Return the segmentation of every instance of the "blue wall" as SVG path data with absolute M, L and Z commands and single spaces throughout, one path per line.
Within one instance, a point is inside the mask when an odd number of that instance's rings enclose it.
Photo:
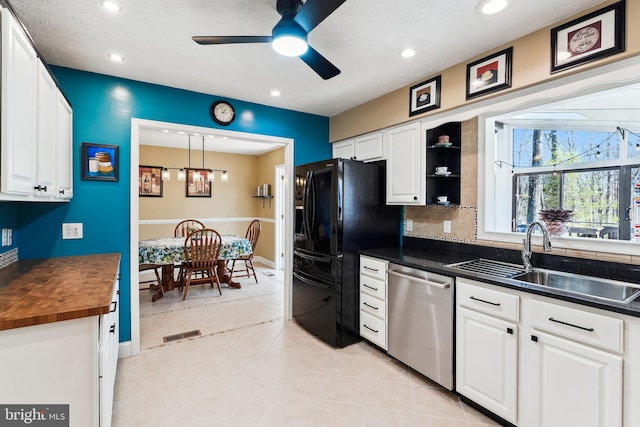
M 70 203 L 0 203 L 0 227 L 10 227 L 17 220 L 19 239 L 19 258 L 23 259 L 117 252 L 122 254 L 121 308 L 120 315 L 121 325 L 120 342 L 129 341 L 131 337 L 130 286 L 129 267 L 131 256 L 129 252 L 130 227 L 130 175 L 131 159 L 130 118 L 137 118 L 222 129 L 209 117 L 209 107 L 219 97 L 172 88 L 58 67 L 51 67 L 73 108 L 74 184 L 74 196 Z M 236 109 L 237 119 L 224 129 L 295 139 L 294 160 L 296 165 L 332 157 L 329 141 L 329 118 L 230 99 Z M 80 180 L 80 159 L 81 142 L 119 145 L 120 166 L 118 182 Z M 83 222 L 84 239 L 79 240 L 61 240 L 61 226 L 62 222 Z

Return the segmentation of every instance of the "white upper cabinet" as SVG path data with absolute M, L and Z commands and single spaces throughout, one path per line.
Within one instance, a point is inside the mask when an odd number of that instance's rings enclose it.
M 364 135 L 354 139 L 354 160 L 369 161 L 380 160 L 384 158 L 384 153 L 383 136 L 382 132 L 375 132 L 375 133 Z
M 386 147 L 387 169 L 386 181 L 387 185 L 386 199 L 388 204 L 415 205 L 425 205 L 426 181 L 426 167 L 425 144 L 421 136 L 421 125 L 418 121 L 385 130 L 384 139 Z
M 39 58 L 30 40 L 18 22 L 7 9 L 1 9 L 1 60 L 0 157 L 0 200 L 11 200 L 58 201 L 71 199 L 72 193 L 72 111 L 47 68 Z
M 36 157 L 37 167 L 35 191 L 37 195 L 56 195 L 56 126 L 57 88 L 53 79 L 44 65 L 39 59 L 37 62 L 37 128 L 36 132 L 37 148 L 37 153 Z
M 1 165 L 0 190 L 5 193 L 34 195 L 36 183 L 36 133 L 37 97 L 36 91 L 37 83 L 37 57 L 36 52 L 19 25 L 5 8 L 2 12 L 2 48 L 1 83 L 2 87 L 1 108 Z
M 335 158 L 352 159 L 355 157 L 354 140 L 352 139 L 336 142 L 332 144 L 332 157 Z
M 344 158 L 367 162 L 368 161 L 384 160 L 384 154 L 383 133 L 380 131 L 341 141 L 332 144 L 333 158 Z
M 64 199 L 71 199 L 73 195 L 73 152 L 72 148 L 73 144 L 72 131 L 73 114 L 72 109 L 61 92 L 57 90 L 56 97 L 56 159 L 57 171 L 56 176 L 57 188 L 55 196 Z

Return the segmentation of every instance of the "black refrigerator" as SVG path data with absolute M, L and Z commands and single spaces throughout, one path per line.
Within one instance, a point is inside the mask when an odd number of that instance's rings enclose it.
M 293 317 L 303 328 L 334 347 L 343 347 L 359 341 L 359 250 L 399 245 L 402 219 L 402 206 L 386 206 L 386 161 L 366 163 L 343 159 L 331 159 L 296 167 L 296 220 L 294 242 L 293 283 Z

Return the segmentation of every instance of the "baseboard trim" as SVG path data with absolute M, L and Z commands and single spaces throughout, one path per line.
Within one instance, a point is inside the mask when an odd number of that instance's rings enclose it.
M 133 356 L 132 351 L 132 345 L 131 341 L 126 341 L 128 342 L 123 342 L 119 343 L 118 356 L 119 359 Z

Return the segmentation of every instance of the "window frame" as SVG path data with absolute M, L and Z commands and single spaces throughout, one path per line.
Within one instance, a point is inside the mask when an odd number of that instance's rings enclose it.
M 488 102 L 477 106 L 478 128 L 478 190 L 477 241 L 501 242 L 509 247 L 522 245 L 522 233 L 511 232 L 510 225 L 508 229 L 492 227 L 499 219 L 493 205 L 493 199 L 501 197 L 500 188 L 496 188 L 495 173 L 511 173 L 510 166 L 499 168 L 495 163 L 496 142 L 500 137 L 495 135 L 495 123 L 501 115 L 528 110 L 555 102 L 593 94 L 605 90 L 624 87 L 640 83 L 640 77 L 637 73 L 637 68 L 640 64 L 640 58 L 633 57 L 551 81 L 495 98 Z M 568 237 L 554 238 L 554 247 L 571 250 L 581 250 L 630 255 L 640 255 L 640 244 L 630 241 Z M 633 128 L 627 122 L 621 126 L 638 132 L 639 121 Z M 626 159 L 626 167 L 638 162 L 631 159 Z M 540 243 L 539 238 L 534 236 L 534 243 Z

